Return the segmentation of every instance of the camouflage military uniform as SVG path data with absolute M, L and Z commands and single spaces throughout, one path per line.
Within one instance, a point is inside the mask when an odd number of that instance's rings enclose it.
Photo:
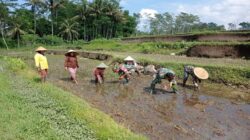
M 156 84 L 160 84 L 162 79 L 168 79 L 168 81 L 169 81 L 174 92 L 178 91 L 177 90 L 176 86 L 177 84 L 177 82 L 175 80 L 175 73 L 173 71 L 166 68 L 160 68 L 162 69 L 158 70 L 153 81 L 151 83 L 151 90 L 153 91 L 155 90 L 155 86 Z

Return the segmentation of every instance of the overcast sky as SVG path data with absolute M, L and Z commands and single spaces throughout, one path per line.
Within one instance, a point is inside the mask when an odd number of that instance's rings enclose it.
M 221 24 L 226 25 L 229 23 L 233 23 L 238 24 L 243 21 L 247 21 L 250 22 L 250 0 L 121 0 L 121 4 L 123 8 L 128 10 L 132 13 L 140 13 L 144 15 L 147 14 L 151 14 L 152 16 L 156 13 L 158 13 L 169 12 L 173 14 L 177 14 L 181 12 L 185 12 L 194 14 L 199 16 L 202 22 L 214 22 L 218 24 Z

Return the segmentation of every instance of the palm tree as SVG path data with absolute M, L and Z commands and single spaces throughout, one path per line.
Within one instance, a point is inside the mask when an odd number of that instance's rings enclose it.
M 47 0 L 45 3 L 48 7 L 50 11 L 51 21 L 51 32 L 53 38 L 54 32 L 54 19 L 55 13 L 58 8 L 63 7 L 64 0 Z
M 31 11 L 33 12 L 34 20 L 34 34 L 36 34 L 36 27 L 37 29 L 36 24 L 36 18 L 37 14 L 36 14 L 38 10 L 38 7 L 39 5 L 44 3 L 44 1 L 42 0 L 27 0 L 27 1 L 26 5 L 31 6 Z
M 120 5 L 109 3 L 106 8 L 107 12 L 106 11 L 106 15 L 110 17 L 111 21 L 110 30 L 110 39 L 114 34 L 115 36 L 116 29 L 116 25 L 117 23 L 125 21 L 123 14 L 120 7 L 118 6 Z
M 80 4 L 79 4 L 77 8 L 79 9 L 77 9 L 79 12 L 79 16 L 81 20 L 82 20 L 84 25 L 83 24 L 84 28 L 84 40 L 88 39 L 86 37 L 86 25 L 87 17 L 89 13 L 89 8 L 88 1 L 86 0 L 82 0 Z
M 98 34 L 98 20 L 100 17 L 100 16 L 103 12 L 105 8 L 105 4 L 106 6 L 105 2 L 107 1 L 101 0 L 94 0 L 92 4 L 91 2 L 89 9 L 90 9 L 90 16 L 94 17 L 95 21 L 94 19 L 93 26 L 93 38 L 95 38 Z M 95 29 L 94 27 L 95 25 Z
M 9 49 L 5 39 L 5 30 L 4 32 L 6 25 L 6 20 L 8 17 L 8 12 L 9 12 L 7 7 L 4 3 L 0 3 L 0 10 L 1 8 L 0 12 L 0 16 L 1 14 L 0 19 L 0 24 L 1 36 L 5 45 L 7 50 Z
M 73 41 L 75 39 L 77 39 L 79 35 L 78 31 L 76 29 L 78 25 L 79 24 L 75 21 L 77 17 L 75 17 L 70 19 L 64 20 L 64 21 L 61 25 L 59 29 L 62 30 L 59 34 L 60 35 L 65 39 L 68 41 L 66 42 Z
M 8 35 L 12 37 L 13 39 L 17 40 L 18 45 L 18 49 L 20 47 L 20 43 L 21 35 L 25 34 L 26 32 L 21 29 L 21 25 L 17 23 L 15 23 L 12 27 L 10 31 L 9 30 Z

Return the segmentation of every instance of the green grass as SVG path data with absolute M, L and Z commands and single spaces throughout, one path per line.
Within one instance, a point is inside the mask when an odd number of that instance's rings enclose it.
M 87 44 L 81 45 L 77 45 L 55 46 L 49 46 L 49 48 L 54 48 L 52 49 L 59 48 L 79 48 L 83 50 L 94 51 L 105 51 L 126 52 L 132 52 L 148 54 L 166 54 L 168 55 L 172 53 L 178 54 L 186 51 L 188 48 L 196 46 L 234 46 L 241 45 L 250 46 L 250 42 L 184 42 L 186 41 L 178 42 L 154 42 L 134 43 L 126 43 L 119 40 L 110 40 L 100 39 L 98 40 L 94 40 Z
M 60 45 L 51 45 L 35 44 L 31 44 L 27 46 L 18 48 L 14 48 L 20 51 L 35 49 L 36 47 L 41 45 L 51 49 L 67 49 L 69 48 L 86 50 L 91 51 L 106 51 L 127 52 L 132 52 L 148 54 L 166 54 L 168 55 L 172 53 L 179 54 L 185 52 L 188 48 L 196 46 L 204 46 L 208 47 L 219 46 L 236 46 L 236 47 L 240 45 L 249 47 L 250 46 L 250 42 L 239 42 L 235 41 L 219 42 L 189 42 L 185 41 L 175 42 L 154 42 L 132 43 L 127 43 L 119 39 L 113 39 L 109 40 L 105 39 L 97 39 L 89 42 L 79 41 L 74 42 L 74 44 L 61 43 Z M 1 49 L 2 52 L 5 49 Z
M 227 35 L 228 34 L 243 35 L 249 35 L 250 33 L 249 29 L 248 31 L 229 31 L 231 32 L 227 31 L 204 31 L 198 32 L 182 33 L 178 33 L 171 35 L 172 34 L 166 35 L 147 35 L 133 36 L 124 38 L 124 39 L 137 38 L 143 38 L 158 37 L 165 37 L 180 36 L 185 36 L 200 35 L 212 35 L 223 34 Z
M 73 48 L 75 47 L 80 48 L 84 50 L 95 51 L 106 51 L 127 52 L 134 52 L 148 54 L 166 54 L 168 55 L 172 53 L 176 53 L 176 54 L 184 52 L 189 48 L 196 46 L 206 46 L 210 47 L 217 46 L 234 46 L 243 45 L 248 47 L 250 46 L 250 42 L 184 42 L 186 41 L 178 42 L 154 42 L 134 43 L 126 43 L 121 41 L 113 40 L 95 40 L 93 41 L 92 41 L 88 44 L 82 45 L 62 46 L 60 47 L 63 48 L 71 47 Z M 53 47 L 56 48 L 61 48 L 59 47 Z
M 168 62 L 166 63 L 184 64 L 188 64 L 204 66 L 218 67 L 231 68 L 250 68 L 250 62 L 249 60 L 239 59 L 221 58 L 203 58 L 195 57 L 177 56 L 166 55 L 156 54 L 149 54 L 135 53 L 119 52 L 101 51 L 100 52 L 100 53 L 104 53 L 112 55 L 115 57 L 125 58 L 126 57 L 129 55 L 135 58 L 138 60 L 142 59 L 142 61 L 145 59 L 154 62 L 163 63 Z
M 34 72 L 23 66 L 23 64 L 19 64 L 21 60 L 3 57 L 0 60 L 1 67 L 0 80 L 0 108 L 1 112 L 0 119 L 0 139 L 68 139 L 94 139 L 109 140 L 107 139 L 115 140 L 146 139 L 145 137 L 134 134 L 124 127 L 117 124 L 107 115 L 89 106 L 86 102 L 67 92 L 50 84 L 42 84 L 38 82 Z

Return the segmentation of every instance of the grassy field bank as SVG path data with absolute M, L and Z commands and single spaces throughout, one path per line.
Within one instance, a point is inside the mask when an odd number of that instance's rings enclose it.
M 70 47 L 81 49 L 93 51 L 107 51 L 128 52 L 134 52 L 148 54 L 166 54 L 168 55 L 172 53 L 179 54 L 185 53 L 185 51 L 189 48 L 196 46 L 206 46 L 210 47 L 217 46 L 232 46 L 241 45 L 250 46 L 250 42 L 184 42 L 186 41 L 178 42 L 155 42 L 135 43 L 126 43 L 122 42 L 119 40 L 104 40 L 100 39 L 98 40 L 94 40 L 89 43 L 87 43 L 83 45 L 73 45 Z
M 127 129 L 115 123 L 110 117 L 99 111 L 89 106 L 86 102 L 67 92 L 50 84 L 43 84 L 39 83 L 35 73 L 27 68 L 27 66 L 19 59 L 15 59 L 4 57 L 0 57 L 0 65 L 0 107 L 1 112 L 0 119 L 0 139 L 87 139 L 85 140 L 99 139 L 106 140 L 111 139 L 115 140 L 120 139 L 146 139 L 145 137 L 134 134 Z
M 51 40 L 47 39 L 47 41 L 43 42 L 36 41 L 36 43 L 31 41 L 33 41 L 33 39 L 31 38 L 27 38 L 27 40 L 24 36 L 22 47 L 18 48 L 20 49 L 35 48 L 40 45 L 49 47 L 50 48 L 57 49 L 55 48 L 62 49 L 70 48 L 79 49 L 93 51 L 107 51 L 128 52 L 132 52 L 148 54 L 166 54 L 168 55 L 172 53 L 179 54 L 183 54 L 188 49 L 195 46 L 212 46 L 210 47 L 217 46 L 238 46 L 236 45 L 250 46 L 250 42 L 240 42 L 236 41 L 220 42 L 216 41 L 210 42 L 196 42 L 198 41 L 190 42 L 185 41 L 169 42 L 155 42 L 133 43 L 128 43 L 124 42 L 120 39 L 109 39 L 111 40 L 103 39 L 98 39 L 87 42 L 79 40 L 80 41 L 74 41 L 72 45 L 72 43 L 67 43 L 62 40 L 58 41 L 59 40 Z M 4 48 L 4 45 L 0 43 L 0 48 Z

